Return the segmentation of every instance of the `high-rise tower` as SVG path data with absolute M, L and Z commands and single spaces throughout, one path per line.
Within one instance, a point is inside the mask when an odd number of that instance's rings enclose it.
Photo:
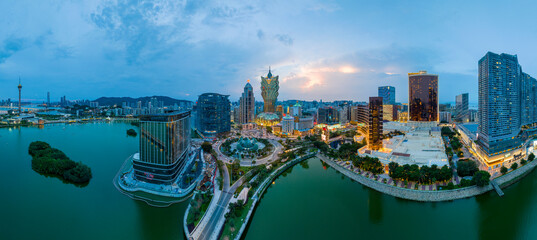
M 378 87 L 378 96 L 383 98 L 383 104 L 388 105 L 393 105 L 396 103 L 395 98 L 395 87 L 391 86 L 382 86 Z
M 421 71 L 417 73 L 408 73 L 409 81 L 409 121 L 418 121 L 429 122 L 438 121 L 439 114 L 438 107 L 438 75 L 429 74 L 425 71 Z
M 516 55 L 502 54 L 499 55 L 494 53 L 488 52 L 484 57 L 479 60 L 479 110 L 478 108 L 479 119 L 478 138 L 480 146 L 490 155 L 497 155 L 519 146 L 522 141 L 516 136 L 520 133 L 521 119 L 521 91 L 521 69 Z
M 261 76 L 261 93 L 264 100 L 264 112 L 269 112 L 274 113 L 276 109 L 275 110 L 275 105 L 277 100 L 279 87 L 279 79 L 278 81 L 279 76 L 273 76 L 269 66 L 269 71 L 266 77 Z
M 18 87 L 19 95 L 18 107 L 19 115 L 21 115 L 22 114 L 21 109 L 21 91 L 22 87 L 20 79 L 20 76 L 19 79 L 19 83 Z
M 250 83 L 250 80 L 248 80 L 247 83 L 244 88 L 244 91 L 239 101 L 240 105 L 239 110 L 239 122 L 243 124 L 245 123 L 249 123 L 254 122 L 255 118 L 255 100 L 253 90 L 253 88 Z
M 456 101 L 455 118 L 461 121 L 465 121 L 465 119 L 468 119 L 468 114 L 469 106 L 468 108 L 469 102 L 468 97 L 468 93 L 464 93 L 456 96 Z
M 369 149 L 374 150 L 380 150 L 383 146 L 382 140 L 383 138 L 383 97 L 369 97 L 369 113 L 368 136 L 368 143 Z

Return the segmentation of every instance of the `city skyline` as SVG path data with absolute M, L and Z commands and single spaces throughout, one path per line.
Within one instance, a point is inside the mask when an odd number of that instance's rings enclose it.
M 134 97 L 160 95 L 193 101 L 204 92 L 215 92 L 228 95 L 233 102 L 239 99 L 244 81 L 265 75 L 268 66 L 272 66 L 273 74 L 281 76 L 280 99 L 295 99 L 298 93 L 305 100 L 319 100 L 328 101 L 345 99 L 365 101 L 376 93 L 377 86 L 390 85 L 397 89 L 397 102 L 406 102 L 406 73 L 426 69 L 439 75 L 440 102 L 452 102 L 456 95 L 468 91 L 471 104 L 477 101 L 477 60 L 488 51 L 517 54 L 529 74 L 537 72 L 537 65 L 528 54 L 537 50 L 535 46 L 525 39 L 532 39 L 531 25 L 523 17 L 533 8 L 516 4 L 501 7 L 506 20 L 494 26 L 485 23 L 496 17 L 490 13 L 501 8 L 498 4 L 465 3 L 464 9 L 455 4 L 422 2 L 419 8 L 403 8 L 404 3 L 341 3 L 327 2 L 250 3 L 230 2 L 222 3 L 208 2 L 202 6 L 186 2 L 174 4 L 159 1 L 147 5 L 116 2 L 87 2 L 63 4 L 46 2 L 28 4 L 24 2 L 0 3 L 0 17 L 4 30 L 0 36 L 0 95 L 2 99 L 17 99 L 15 88 L 19 75 L 24 83 L 23 101 L 46 101 L 46 94 L 50 91 L 53 101 L 64 95 L 79 99 L 95 99 L 102 96 L 119 96 Z M 526 32 L 529 36 L 523 39 L 514 39 L 508 35 L 516 32 Z M 258 81 L 252 81 L 255 97 L 261 100 Z M 493 34 L 497 27 L 509 30 L 503 35 Z M 464 37 L 470 32 L 488 40 Z M 289 21 L 300 17 L 301 23 Z M 482 19 L 479 24 L 471 19 Z M 462 86 L 453 89 L 446 86 Z

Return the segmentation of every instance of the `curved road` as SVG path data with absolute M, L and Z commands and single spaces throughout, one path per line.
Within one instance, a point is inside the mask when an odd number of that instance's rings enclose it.
M 282 153 L 283 151 L 283 146 L 277 141 L 273 139 L 267 139 L 274 147 L 275 148 L 273 152 L 268 156 L 262 159 L 257 159 L 255 164 L 252 164 L 252 159 L 245 160 L 241 160 L 240 165 L 243 166 L 256 166 L 260 165 L 265 164 L 272 161 L 277 158 L 278 154 Z M 231 163 L 233 159 L 223 154 L 220 150 L 221 144 L 227 140 L 228 139 L 223 139 L 225 140 L 220 140 L 215 143 L 215 147 L 214 148 L 219 158 L 219 159 L 223 159 L 226 163 Z
M 223 181 L 224 181 L 222 194 L 220 196 L 217 203 L 217 207 L 211 216 L 206 226 L 202 231 L 198 239 L 216 239 L 217 235 L 220 233 L 220 229 L 216 229 L 220 220 L 224 218 L 225 211 L 234 193 L 238 187 L 242 185 L 244 178 L 243 176 L 238 180 L 231 186 L 229 186 L 230 182 L 229 173 L 227 167 L 224 167 L 223 170 L 224 174 Z

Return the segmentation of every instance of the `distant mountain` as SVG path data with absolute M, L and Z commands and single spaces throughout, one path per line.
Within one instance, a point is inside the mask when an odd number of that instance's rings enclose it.
M 165 106 L 170 106 L 175 104 L 180 105 L 186 104 L 190 104 L 193 102 L 186 100 L 180 100 L 165 96 L 148 96 L 146 97 L 135 98 L 127 97 L 102 97 L 95 100 L 93 101 L 99 103 L 99 106 L 109 106 L 116 105 L 121 106 L 123 102 L 127 102 L 129 105 L 134 104 L 135 104 L 139 101 L 141 101 L 143 105 L 144 104 L 150 101 L 153 97 L 157 98 L 157 101 L 162 101 L 163 102 Z

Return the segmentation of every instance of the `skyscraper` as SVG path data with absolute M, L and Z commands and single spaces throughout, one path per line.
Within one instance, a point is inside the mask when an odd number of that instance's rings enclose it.
M 409 121 L 423 121 L 427 122 L 438 121 L 438 75 L 429 74 L 425 71 L 421 71 L 417 73 L 408 73 L 409 81 Z
M 50 105 L 50 92 L 47 92 L 47 107 L 51 106 Z
M 239 109 L 239 120 L 238 122 L 243 124 L 246 123 L 250 123 L 255 121 L 255 100 L 253 90 L 253 88 L 250 83 L 250 80 L 248 80 L 247 83 L 244 88 L 244 91 L 239 101 L 240 106 Z M 235 122 L 237 122 L 236 119 Z
M 190 129 L 190 110 L 183 112 L 175 112 L 142 116 L 140 119 L 140 147 L 139 158 L 133 160 L 134 175 L 137 180 L 160 184 L 165 183 L 170 184 L 174 182 L 177 176 L 187 161 L 189 155 L 191 130 Z
M 269 67 L 269 71 L 266 77 L 261 76 L 261 94 L 264 100 L 264 112 L 274 113 L 276 111 L 275 106 L 279 92 L 278 94 L 279 86 L 279 79 L 278 81 L 279 76 L 273 76 Z
M 382 86 L 378 87 L 378 96 L 383 98 L 383 102 L 384 100 L 383 104 L 388 105 L 393 105 L 396 103 L 395 98 L 395 87 L 391 86 Z
M 18 112 L 20 116 L 22 114 L 21 107 L 21 91 L 22 87 L 20 79 L 20 76 L 19 78 L 19 83 L 18 87 L 19 95 L 18 108 Z
M 329 124 L 327 125 L 335 124 L 339 123 L 339 113 L 338 109 L 331 107 L 323 107 L 318 109 L 317 114 L 317 123 L 320 124 Z
M 486 152 L 489 157 L 502 154 L 517 148 L 521 146 L 524 137 L 521 130 L 521 126 L 534 123 L 536 119 L 532 114 L 533 110 L 531 108 L 535 101 L 535 79 L 522 72 L 516 55 L 502 54 L 499 55 L 494 53 L 488 52 L 484 57 L 479 60 L 479 106 L 478 113 L 479 117 L 478 138 L 478 142 L 481 148 Z
M 369 97 L 369 115 L 368 138 L 368 148 L 372 150 L 380 150 L 383 146 L 382 142 L 383 126 L 383 101 L 382 97 Z
M 224 95 L 216 93 L 205 93 L 200 95 L 197 102 L 197 114 L 196 118 L 198 130 L 204 134 L 211 135 L 215 135 L 220 133 L 229 132 L 231 124 L 231 108 L 229 98 L 228 100 L 229 95 Z
M 455 118 L 460 121 L 465 121 L 465 119 L 468 119 L 468 114 L 469 106 L 468 108 L 469 102 L 468 97 L 468 93 L 464 93 L 456 96 L 456 101 Z

